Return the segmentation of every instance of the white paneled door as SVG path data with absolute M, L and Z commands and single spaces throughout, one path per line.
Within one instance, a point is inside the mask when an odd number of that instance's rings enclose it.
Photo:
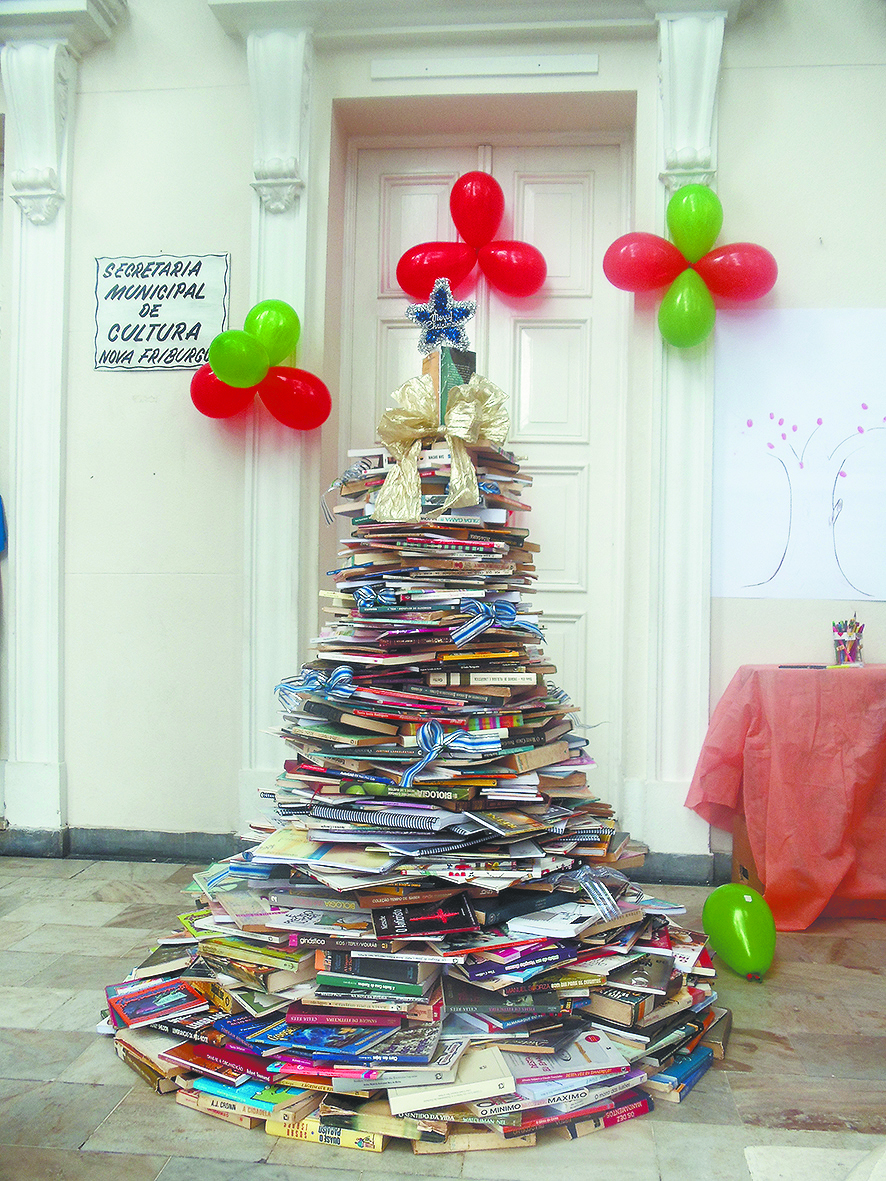
M 421 242 L 458 239 L 449 211 L 449 192 L 458 175 L 477 168 L 493 174 L 505 193 L 505 215 L 497 237 L 529 241 L 544 253 L 549 274 L 540 293 L 527 299 L 502 297 L 476 272 L 455 294 L 477 300 L 478 311 L 466 329 L 477 354 L 477 370 L 510 395 L 510 445 L 534 480 L 525 521 L 542 550 L 538 556 L 537 603 L 544 616 L 549 654 L 558 668 L 556 680 L 580 706 L 591 753 L 600 764 L 595 781 L 601 795 L 620 807 L 624 629 L 625 416 L 624 301 L 602 275 L 601 260 L 607 246 L 624 231 L 623 145 L 575 141 L 397 147 L 355 144 L 351 151 L 344 293 L 341 454 L 370 440 L 394 389 L 422 371 L 417 329 L 403 314 L 409 301 L 397 284 L 395 270 L 402 251 Z

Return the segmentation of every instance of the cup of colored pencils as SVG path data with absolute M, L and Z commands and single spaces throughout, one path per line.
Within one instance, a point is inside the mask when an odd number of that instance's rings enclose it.
M 858 622 L 855 614 L 852 619 L 833 623 L 833 627 L 836 662 L 839 665 L 862 664 L 862 637 L 864 629 L 864 624 Z

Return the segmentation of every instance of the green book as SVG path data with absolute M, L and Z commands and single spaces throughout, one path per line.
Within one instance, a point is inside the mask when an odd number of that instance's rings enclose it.
M 318 971 L 316 975 L 316 982 L 319 987 L 354 990 L 353 991 L 382 993 L 406 997 L 423 997 L 428 990 L 429 982 L 417 983 L 413 984 L 399 981 L 391 981 L 359 976 Z

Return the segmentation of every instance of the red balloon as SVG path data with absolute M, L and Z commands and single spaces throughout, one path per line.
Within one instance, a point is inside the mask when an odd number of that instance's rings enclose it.
M 474 171 L 462 175 L 454 184 L 450 194 L 450 209 L 454 224 L 465 242 L 477 249 L 491 241 L 500 224 L 504 211 L 504 195 L 500 185 L 490 174 L 480 171 Z
M 714 248 L 693 265 L 713 295 L 742 300 L 757 299 L 768 293 L 775 284 L 778 271 L 776 261 L 771 253 L 763 247 L 750 243 L 735 243 Z
M 221 381 L 207 362 L 194 373 L 190 385 L 191 400 L 198 411 L 211 418 L 230 418 L 244 409 L 253 401 L 257 387 L 244 388 L 231 386 Z
M 301 369 L 285 366 L 270 367 L 268 374 L 258 387 L 259 396 L 272 415 L 282 424 L 298 430 L 312 430 L 324 423 L 331 413 L 331 398 L 328 388 L 316 375 Z
M 469 275 L 476 263 L 476 251 L 462 242 L 430 242 L 417 245 L 404 252 L 397 265 L 396 272 L 397 281 L 406 293 L 422 302 L 428 301 L 437 278 L 444 277 L 448 279 L 453 290 Z
M 536 293 L 545 281 L 547 271 L 545 259 L 538 249 L 526 242 L 498 240 L 483 246 L 478 253 L 480 267 L 491 284 L 507 295 L 525 297 Z
M 622 236 L 610 245 L 603 258 L 603 271 L 608 280 L 616 287 L 633 292 L 648 291 L 669 285 L 689 265 L 687 260 L 674 244 L 652 233 L 634 232 Z

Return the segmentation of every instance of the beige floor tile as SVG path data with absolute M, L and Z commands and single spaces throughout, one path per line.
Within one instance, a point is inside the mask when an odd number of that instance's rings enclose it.
M 463 1177 L 483 1181 L 541 1181 L 564 1178 L 579 1178 L 583 1181 L 658 1181 L 654 1134 L 650 1116 L 646 1115 L 620 1125 L 604 1129 L 573 1141 L 548 1132 L 539 1135 L 536 1147 L 502 1153 L 468 1153 L 464 1155 Z
M 682 1126 L 672 1125 L 656 1125 L 655 1132 L 658 1162 L 662 1181 L 699 1181 L 699 1162 L 704 1162 L 704 1177 L 716 1181 L 748 1181 L 746 1150 L 749 1145 L 763 1145 L 781 1148 L 804 1145 L 822 1153 L 854 1153 L 864 1157 L 869 1150 L 870 1137 L 854 1136 L 850 1145 L 845 1143 L 841 1133 L 808 1132 L 752 1127 Z M 786 1174 L 780 1181 L 821 1181 L 816 1173 Z
M 73 998 L 74 991 L 59 988 L 37 987 L 0 987 L 0 1028 L 38 1029 L 42 1022 Z
M 790 1088 L 776 1075 L 733 1074 L 729 1076 L 729 1082 L 743 1123 L 751 1126 L 789 1128 L 810 1131 L 852 1131 L 882 1135 L 886 1132 L 886 1083 L 868 1081 L 862 1084 L 850 1079 L 792 1078 Z
M 153 931 L 145 929 L 46 924 L 39 926 L 21 924 L 23 929 L 17 939 L 6 949 L 18 951 L 54 952 L 61 955 L 69 954 L 107 956 L 129 956 L 143 958 L 151 944 Z
M 116 1055 L 112 1037 L 98 1036 L 94 1034 L 67 1034 L 63 1040 L 55 1036 L 56 1041 L 66 1042 L 69 1038 L 89 1038 L 76 1058 L 72 1060 L 58 1076 L 58 1081 L 64 1082 L 137 1087 L 149 1087 L 145 1081 Z
M 704 1124 L 718 1126 L 727 1126 L 741 1123 L 741 1117 L 736 1106 L 726 1073 L 713 1066 L 692 1089 L 686 1099 L 679 1103 L 662 1100 L 656 1102 L 654 1111 L 649 1118 L 655 1123 L 664 1122 L 684 1124 Z
M 86 1140 L 84 1146 L 88 1151 L 161 1154 L 188 1157 L 220 1159 L 232 1162 L 264 1160 L 271 1148 L 271 1138 L 260 1128 L 250 1130 L 239 1128 L 176 1103 L 172 1094 L 158 1096 L 147 1088 L 133 1087 L 120 1103 Z
M 184 899 L 173 904 L 160 905 L 149 902 L 142 902 L 122 908 L 119 913 L 107 923 L 107 927 L 149 928 L 158 936 L 181 928 L 177 917 L 182 913 L 193 908 Z
M 187 1158 L 171 1158 L 163 1170 L 158 1181 L 357 1181 L 361 1174 L 354 1164 L 355 1158 L 360 1164 L 369 1153 L 350 1152 L 348 1164 L 343 1168 L 323 1167 L 315 1165 L 309 1167 L 277 1165 L 266 1163 L 237 1162 L 234 1168 L 227 1162 L 202 1159 L 199 1163 L 199 1173 L 195 1168 L 195 1160 Z M 391 1181 L 399 1181 L 403 1175 L 391 1173 L 386 1176 Z M 455 1176 L 437 1181 L 456 1181 Z
M 39 1181 L 50 1178 L 54 1181 L 155 1181 L 167 1159 L 160 1156 L 129 1156 L 121 1154 L 106 1154 L 57 1149 L 6 1147 L 0 1155 L 0 1181 Z
M 49 952 L 10 952 L 0 949 L 0 981 L 6 984 L 17 984 L 40 983 L 35 978 L 47 969 L 51 969 L 49 983 L 57 983 L 59 975 L 58 969 L 52 967 L 59 963 L 59 955 Z
M 72 989 L 103 989 L 106 985 L 122 981 L 133 967 L 133 958 L 126 956 L 110 956 L 69 954 L 62 957 L 53 957 L 53 963 L 42 968 L 26 981 L 30 985 L 48 985 L 63 979 L 66 986 Z M 25 958 L 24 953 L 9 953 L 13 955 L 20 954 Z
M 5 917 L 7 921 L 14 922 L 18 920 L 41 924 L 70 925 L 81 927 L 103 927 L 114 919 L 126 908 L 124 904 L 73 900 L 61 898 L 50 901 L 29 901 L 17 910 L 9 912 Z
M 111 881 L 78 879 L 72 884 L 83 890 L 82 897 L 93 900 L 113 903 L 120 902 L 127 906 L 142 905 L 162 907 L 177 907 L 179 913 L 191 908 L 191 895 L 185 894 L 177 884 L 161 881 L 148 880 L 144 881 L 123 879 Z
M 73 1033 L 61 1039 L 54 1031 L 0 1028 L 0 1078 L 49 1082 L 57 1079 L 84 1053 L 97 1042 L 94 1034 Z
M 125 861 L 93 861 L 80 863 L 83 867 L 78 876 L 84 880 L 109 881 L 131 881 L 135 883 L 158 882 L 166 882 L 180 874 L 182 868 L 178 863 Z M 205 868 L 204 866 L 193 866 L 187 876 L 188 882 L 194 870 Z
M 128 1092 L 127 1087 L 68 1084 L 56 1082 L 44 1083 L 16 1082 L 5 1080 L 0 1083 L 0 1144 L 46 1148 L 79 1148 L 118 1105 Z
M 791 1043 L 804 1064 L 809 1076 L 862 1080 L 875 1080 L 886 1084 L 886 1036 L 857 1036 L 820 1032 L 811 1034 L 791 1036 Z
M 58 859 L 43 858 L 0 857 L 0 877 L 9 878 L 14 880 L 31 877 L 64 879 L 76 877 L 82 870 L 86 863 L 78 860 L 63 858 Z
M 8 922 L 5 917 L 0 920 L 0 949 L 6 950 L 14 947 L 17 950 L 28 950 L 52 952 L 53 947 L 36 947 L 25 949 L 18 947 L 22 940 L 41 928 L 38 923 L 18 920 L 14 922 Z
M 744 1152 L 752 1181 L 791 1181 L 795 1178 L 813 1178 L 817 1181 L 845 1181 L 853 1169 L 863 1161 L 866 1154 L 862 1152 L 842 1149 L 828 1149 L 811 1147 L 749 1146 Z
M 795 1037 L 800 1035 L 789 1036 L 768 1030 L 740 1027 L 734 1027 L 729 1041 L 728 1058 L 724 1069 L 730 1073 L 737 1072 L 745 1073 L 759 1071 L 770 1073 L 777 1072 L 784 1076 L 803 1075 L 807 1073 L 803 1058 L 798 1052 L 795 1045 Z
M 75 990 L 72 997 L 50 1013 L 38 1024 L 37 1029 L 58 1030 L 61 1035 L 67 1032 L 94 1032 L 97 1024 L 101 1020 L 102 1010 L 106 1005 L 106 998 L 103 990 L 99 989 Z

